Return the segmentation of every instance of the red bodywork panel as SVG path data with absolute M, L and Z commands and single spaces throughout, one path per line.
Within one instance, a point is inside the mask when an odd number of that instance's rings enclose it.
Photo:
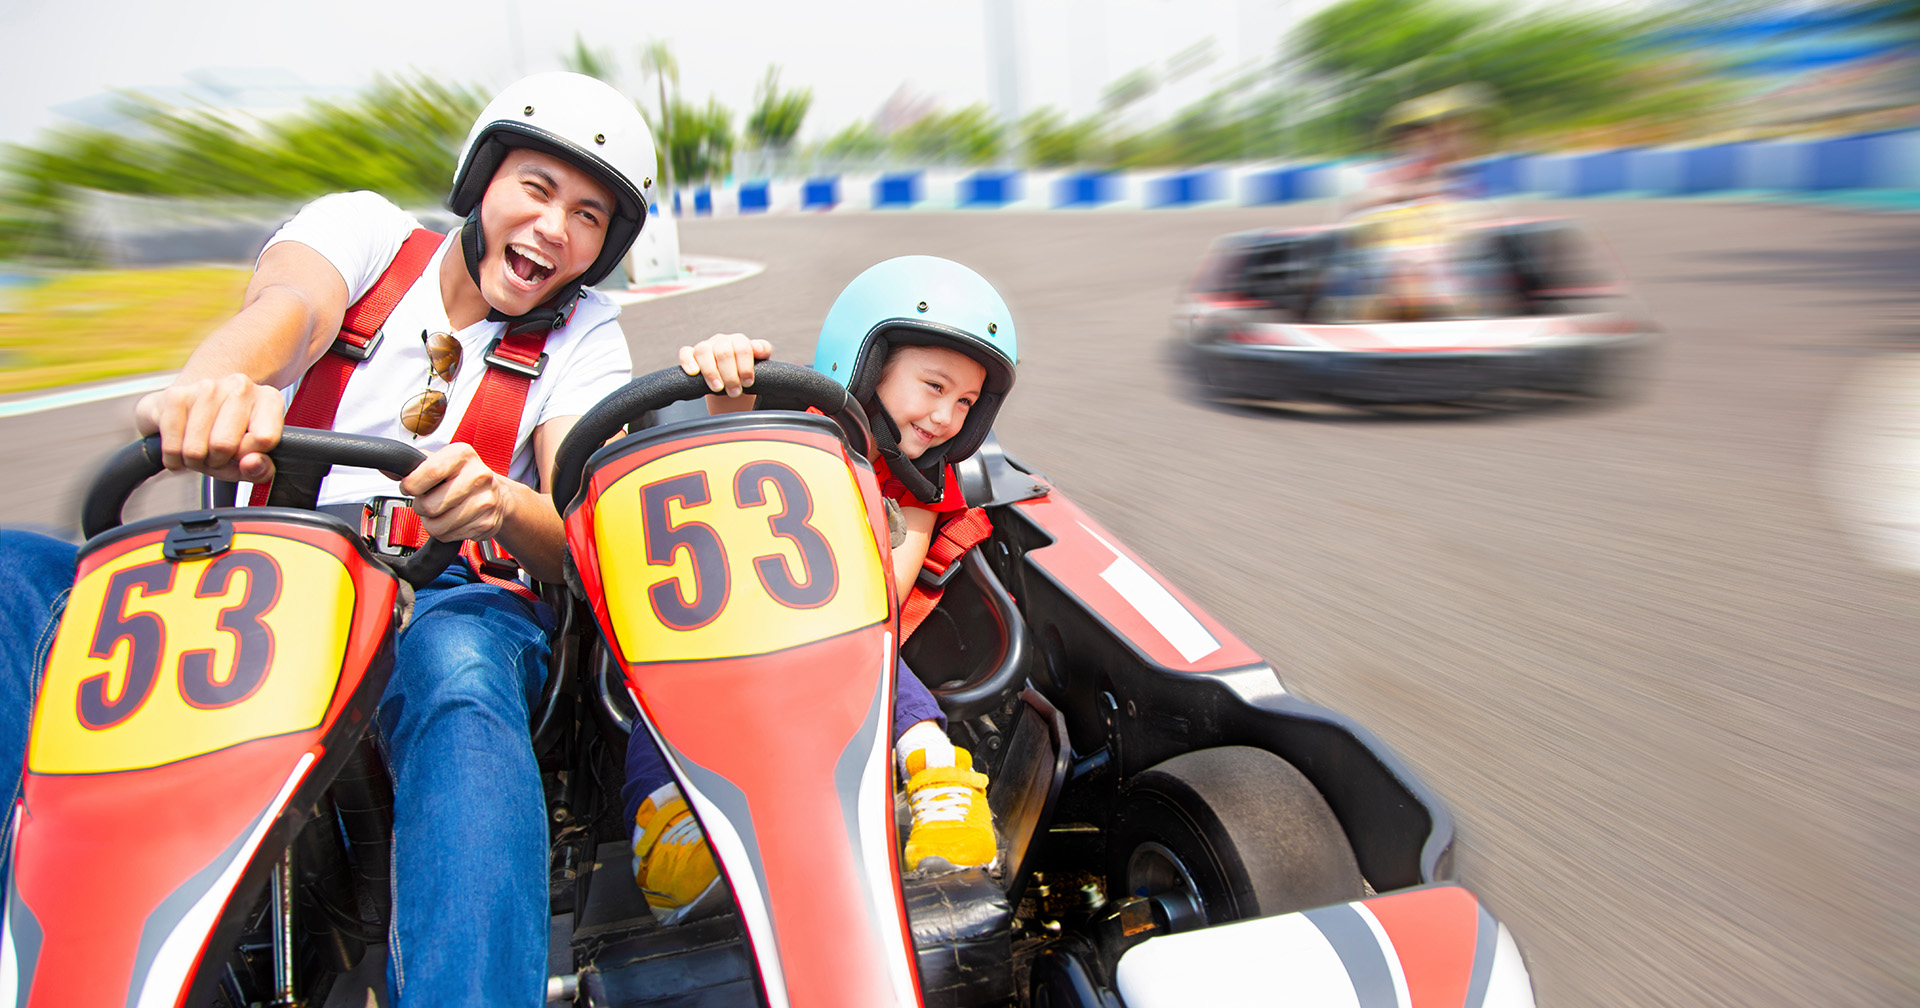
M 883 508 L 871 467 L 848 454 L 829 420 L 740 413 L 739 428 L 648 440 L 650 431 L 590 464 L 581 503 L 565 516 L 569 549 L 602 631 L 707 834 L 741 911 L 770 1004 L 820 1007 L 918 1005 L 918 980 L 899 882 L 898 843 L 893 817 L 891 725 L 898 620 Z M 780 600 L 779 586 L 831 577 L 828 597 Z M 791 474 L 795 483 L 774 479 L 773 469 Z
M 1265 664 L 1263 659 L 1188 600 L 1079 507 L 1063 497 L 1051 494 L 1014 504 L 1055 541 L 1027 553 L 1027 560 L 1082 602 L 1146 659 L 1173 670 L 1185 672 L 1214 672 Z
M 166 1003 L 183 1000 L 208 938 L 228 916 L 246 911 L 226 905 L 233 886 L 282 808 L 274 800 L 311 773 L 303 757 L 321 758 L 336 724 L 347 739 L 358 739 L 371 701 L 348 708 L 391 631 L 397 583 L 388 571 L 366 560 L 342 535 L 309 524 L 243 519 L 232 522 L 236 537 L 254 533 L 254 552 L 272 556 L 275 541 L 312 556 L 311 545 L 338 560 L 351 584 L 353 610 L 340 666 L 325 671 L 333 681 L 313 688 L 331 691 L 318 725 L 270 734 L 156 766 L 100 773 L 41 773 L 28 766 L 19 803 L 5 937 L 19 966 L 18 1004 L 40 1006 L 123 1005 L 151 978 Z M 166 528 L 103 543 L 80 558 L 79 578 L 164 539 Z M 51 695 L 51 675 L 35 719 L 58 717 L 74 698 Z M 294 655 L 277 655 L 280 661 L 263 671 L 263 683 L 297 662 Z M 69 609 L 66 620 L 92 620 L 97 614 Z M 177 996 L 167 997 L 169 981 L 179 984 Z M 124 611 L 135 612 L 142 603 L 135 598 Z M 235 705 L 259 698 L 258 688 Z

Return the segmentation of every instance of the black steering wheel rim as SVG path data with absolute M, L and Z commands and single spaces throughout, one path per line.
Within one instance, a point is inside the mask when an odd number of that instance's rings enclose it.
M 591 455 L 622 428 L 650 412 L 674 403 L 701 398 L 712 393 L 704 379 L 674 367 L 639 376 L 601 401 L 579 419 L 561 444 L 554 466 L 553 503 L 564 515 L 584 488 L 584 468 Z M 871 459 L 873 442 L 863 411 L 843 386 L 810 367 L 776 361 L 757 363 L 752 391 L 767 408 L 818 408 L 841 427 L 843 438 L 855 453 Z
M 290 461 L 353 466 L 405 474 L 424 461 L 427 456 L 411 445 L 389 439 L 287 426 L 275 448 L 267 454 L 278 463 Z M 82 508 L 82 532 L 89 539 L 122 524 L 122 512 L 129 497 L 142 483 L 165 470 L 158 434 L 131 443 L 114 454 L 89 486 Z M 377 557 L 401 579 L 418 589 L 430 583 L 458 556 L 461 542 L 432 539 L 404 559 Z

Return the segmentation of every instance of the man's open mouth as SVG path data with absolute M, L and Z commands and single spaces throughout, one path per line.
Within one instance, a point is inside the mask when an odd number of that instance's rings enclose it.
M 509 244 L 505 250 L 505 260 L 510 270 L 521 280 L 530 285 L 536 285 L 543 281 L 554 272 L 554 264 L 535 250 L 519 244 Z

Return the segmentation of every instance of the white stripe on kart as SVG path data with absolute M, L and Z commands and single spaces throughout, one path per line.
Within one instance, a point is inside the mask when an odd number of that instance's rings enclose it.
M 1221 645 L 1184 606 L 1140 565 L 1124 555 L 1091 528 L 1081 523 L 1088 533 L 1115 555 L 1115 561 L 1101 572 L 1101 577 L 1190 663 L 1220 649 Z

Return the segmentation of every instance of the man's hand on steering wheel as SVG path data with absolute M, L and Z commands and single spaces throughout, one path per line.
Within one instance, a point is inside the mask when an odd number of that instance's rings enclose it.
M 273 477 L 273 462 L 266 456 L 280 441 L 286 402 L 278 389 L 256 383 L 243 374 L 232 373 L 219 378 L 182 381 L 143 397 L 135 407 L 135 424 L 142 436 L 160 435 L 164 467 L 170 470 L 189 470 L 227 481 L 263 482 Z
M 499 535 L 508 518 L 508 503 L 504 477 L 495 474 L 468 443 L 454 443 L 430 454 L 399 483 L 400 493 L 413 498 L 412 508 L 430 535 L 439 540 L 487 540 Z

